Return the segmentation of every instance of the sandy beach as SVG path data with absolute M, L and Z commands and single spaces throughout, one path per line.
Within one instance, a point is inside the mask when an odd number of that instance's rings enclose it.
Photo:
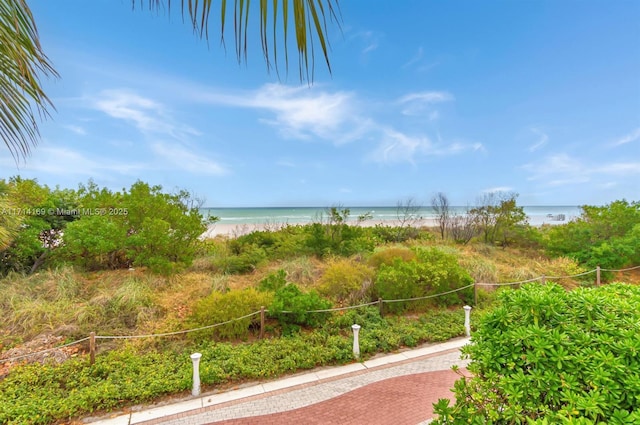
M 234 238 L 256 231 L 273 230 L 278 230 L 287 225 L 287 223 L 263 223 L 241 224 L 214 223 L 208 226 L 207 230 L 200 238 L 205 239 L 214 238 L 218 236 L 222 236 Z M 362 222 L 347 222 L 351 225 L 357 225 L 365 227 L 372 227 L 377 225 L 390 226 L 400 226 L 401 223 L 397 220 L 367 220 Z M 412 224 L 413 227 L 434 227 L 438 224 L 435 219 L 422 219 Z M 299 223 L 295 224 L 288 224 L 293 226 L 302 225 L 306 223 Z

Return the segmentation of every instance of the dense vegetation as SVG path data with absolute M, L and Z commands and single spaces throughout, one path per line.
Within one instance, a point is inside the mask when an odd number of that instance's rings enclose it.
M 6 274 L 10 271 L 32 273 L 43 265 L 72 264 L 87 270 L 102 270 L 144 266 L 155 272 L 167 273 L 190 264 L 195 254 L 197 239 L 206 228 L 189 192 L 181 191 L 176 194 L 163 193 L 161 186 L 151 186 L 140 181 L 133 184 L 130 189 L 114 192 L 90 182 L 76 190 L 51 189 L 32 180 L 13 178 L 8 182 L 0 181 L 0 194 L 6 199 L 0 215 L 7 221 L 6 226 L 15 237 L 4 242 L 9 246 L 0 253 L 0 273 Z
M 275 376 L 290 370 L 350 361 L 350 324 L 362 324 L 362 357 L 426 341 L 437 341 L 463 334 L 461 305 L 474 302 L 473 288 L 458 290 L 476 282 L 514 282 L 538 277 L 580 275 L 594 264 L 625 266 L 638 264 L 637 204 L 618 201 L 606 207 L 584 207 L 585 213 L 578 222 L 551 228 L 531 228 L 512 194 L 484 198 L 464 217 L 451 217 L 441 208 L 442 225 L 435 229 L 420 228 L 412 204 L 399 208 L 398 220 L 390 226 L 360 227 L 348 221 L 349 209 L 335 207 L 309 225 L 272 227 L 271 231 L 256 231 L 234 238 L 198 239 L 206 224 L 198 210 L 199 202 L 185 191 L 170 194 L 140 181 L 117 193 L 89 183 L 75 190 L 51 189 L 33 180 L 14 179 L 0 182 L 0 266 L 0 355 L 6 358 L 86 337 L 91 331 L 103 335 L 134 335 L 180 331 L 246 318 L 184 335 L 127 342 L 100 340 L 96 365 L 89 365 L 85 356 L 86 342 L 69 351 L 55 349 L 51 358 L 66 361 L 58 365 L 41 357 L 29 358 L 30 365 L 0 365 L 0 423 L 45 423 L 119 405 L 138 402 L 189 388 L 188 353 L 200 350 L 206 359 L 216 359 L 215 366 L 204 361 L 203 383 L 211 387 L 236 380 Z M 574 245 L 561 243 L 568 231 L 590 235 L 580 247 L 601 246 L 587 258 L 570 250 Z M 332 313 L 323 310 L 385 300 L 427 297 L 419 301 L 384 303 L 384 318 L 377 306 Z M 567 289 L 592 285 L 596 276 L 590 274 L 557 280 Z M 489 306 L 496 297 L 496 291 L 477 289 L 478 307 Z M 261 306 L 267 310 L 263 341 L 259 339 Z M 607 245 L 616 247 L 617 263 L 607 263 Z M 168 373 L 160 377 L 150 369 L 160 363 Z M 37 345 L 51 335 L 53 343 Z M 446 296 L 429 297 L 456 289 Z
M 438 424 L 461 424 L 518 423 L 543 424 L 562 423 L 589 424 L 593 423 L 630 424 L 640 423 L 640 342 L 640 287 L 618 284 L 588 289 L 584 288 L 569 292 L 554 284 L 544 286 L 528 285 L 517 291 L 501 293 L 499 306 L 483 318 L 473 336 L 473 344 L 464 348 L 462 353 L 473 360 L 468 369 L 474 376 L 457 380 L 455 387 L 457 403 L 450 408 L 447 400 L 440 400 L 435 411 L 441 415 Z

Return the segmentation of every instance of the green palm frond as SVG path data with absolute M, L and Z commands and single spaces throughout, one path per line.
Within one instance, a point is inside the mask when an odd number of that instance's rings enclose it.
M 15 160 L 28 155 L 31 145 L 36 144 L 39 136 L 38 126 L 34 111 L 42 118 L 49 115 L 48 109 L 54 106 L 41 88 L 40 75 L 58 76 L 41 47 L 36 26 L 26 0 L 0 0 L 0 136 Z
M 339 8 L 337 0 L 258 0 L 259 24 L 260 40 L 265 61 L 268 69 L 274 68 L 279 74 L 278 63 L 278 39 L 282 41 L 285 65 L 287 71 L 289 67 L 288 47 L 289 27 L 293 23 L 298 57 L 300 80 L 312 81 L 315 67 L 315 44 L 319 45 L 323 58 L 330 73 L 331 69 L 329 57 L 329 45 L 327 35 L 327 18 L 339 23 Z M 249 16 L 253 6 L 250 0 L 234 0 L 233 15 L 235 46 L 235 53 L 239 62 L 246 61 L 250 28 Z M 207 39 L 209 38 L 209 21 L 214 0 L 180 0 L 183 17 L 187 16 L 194 31 L 198 36 Z M 153 10 L 170 9 L 172 0 L 133 0 L 134 8 L 137 3 L 146 4 Z M 220 25 L 221 43 L 224 44 L 228 9 L 226 0 L 220 0 Z M 277 31 L 281 25 L 281 32 Z

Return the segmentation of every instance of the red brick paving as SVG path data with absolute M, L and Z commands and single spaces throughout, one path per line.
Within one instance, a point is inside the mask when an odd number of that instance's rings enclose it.
M 305 407 L 280 413 L 214 422 L 217 425 L 243 425 L 247 424 L 286 425 L 320 424 L 325 425 L 354 425 L 359 424 L 382 425 L 415 425 L 433 416 L 432 404 L 441 398 L 455 399 L 450 389 L 460 376 L 451 370 L 444 370 L 403 376 L 380 381 L 357 389 L 337 397 Z

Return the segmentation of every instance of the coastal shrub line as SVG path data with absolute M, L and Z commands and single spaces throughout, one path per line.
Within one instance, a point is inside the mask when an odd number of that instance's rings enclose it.
M 59 365 L 30 364 L 15 368 L 0 383 L 0 423 L 13 424 L 42 425 L 151 400 L 167 394 L 180 394 L 191 387 L 191 368 L 189 354 L 195 351 L 202 353 L 201 378 L 205 391 L 219 385 L 246 380 L 266 379 L 301 370 L 324 365 L 343 364 L 352 361 L 352 340 L 350 326 L 354 323 L 362 324 L 361 337 L 361 355 L 365 358 L 375 353 L 395 350 L 404 346 L 412 347 L 425 342 L 437 342 L 464 335 L 464 313 L 460 311 L 441 310 L 420 315 L 417 320 L 398 317 L 381 318 L 376 306 L 333 314 L 321 328 L 284 337 L 239 344 L 206 341 L 178 350 L 164 349 L 158 352 L 144 352 L 132 347 L 112 351 L 98 357 L 92 366 L 86 359 L 76 358 Z

